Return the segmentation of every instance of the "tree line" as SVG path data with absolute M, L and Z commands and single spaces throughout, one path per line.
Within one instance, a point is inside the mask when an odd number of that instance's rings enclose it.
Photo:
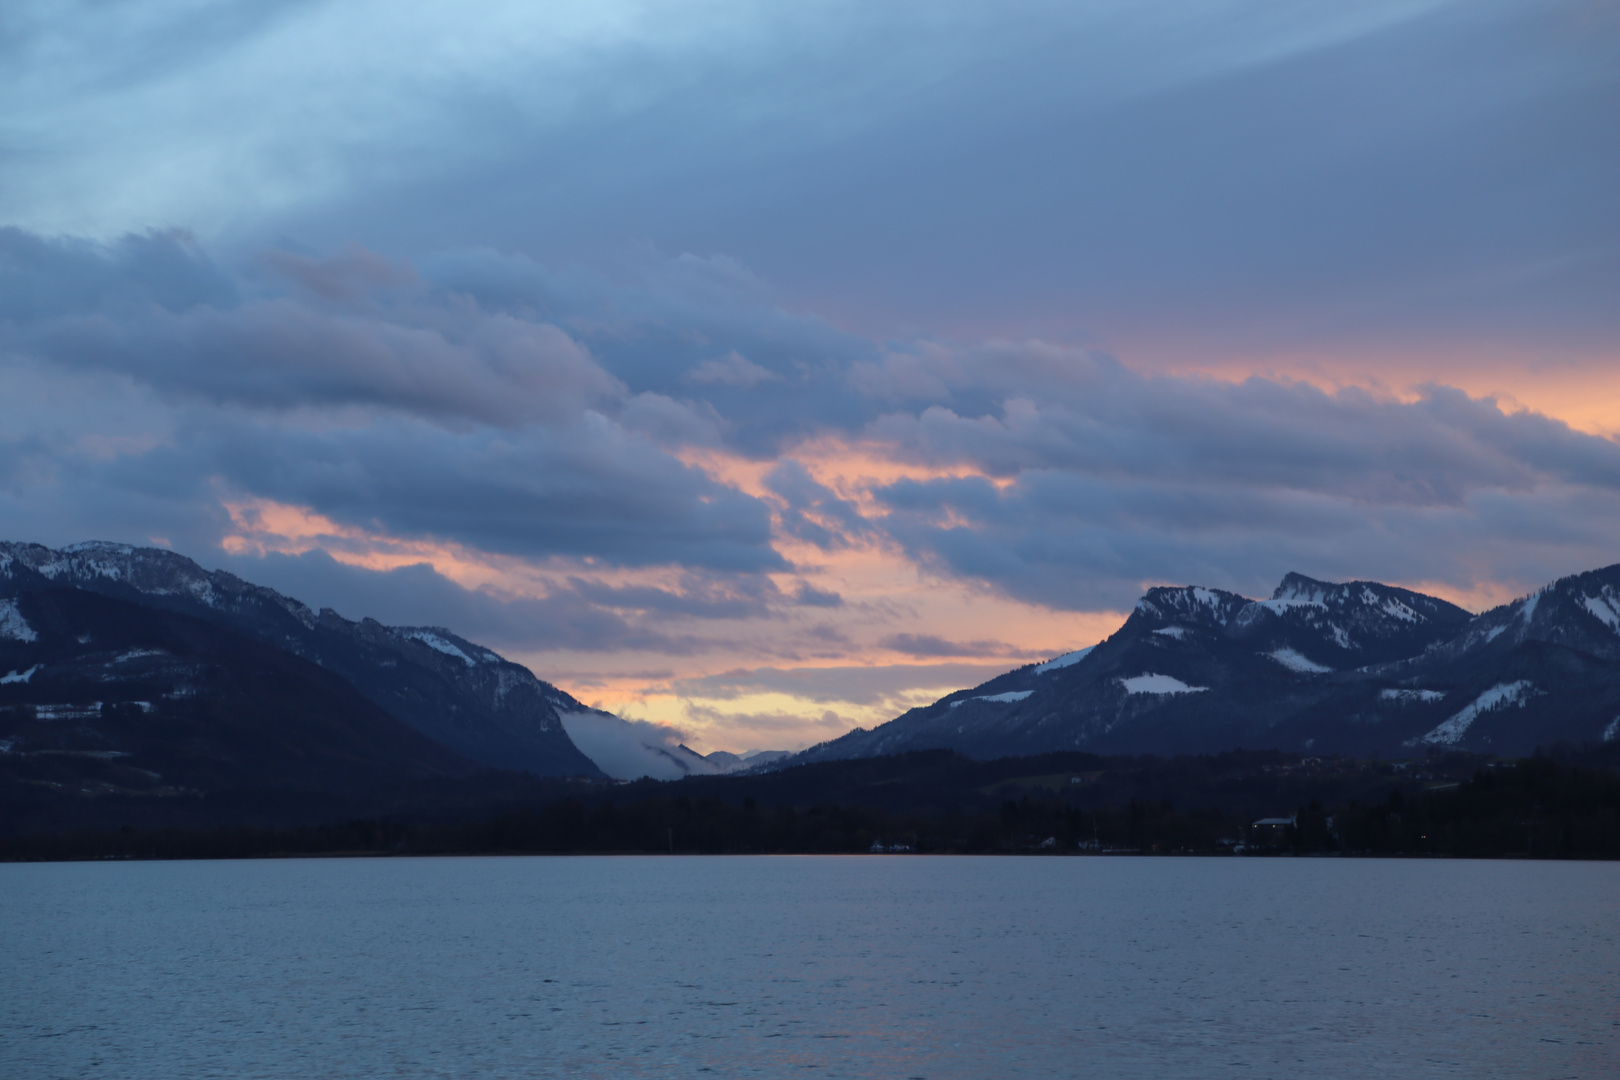
M 856 854 L 876 849 L 959 854 L 1192 854 L 1620 858 L 1620 775 L 1601 762 L 1544 755 L 1515 762 L 1474 762 L 1472 774 L 1436 785 L 1432 775 L 1378 786 L 1372 780 L 1393 776 L 1388 767 L 1324 768 L 1314 774 L 1273 755 L 1256 775 L 1271 777 L 1276 793 L 1308 797 L 1285 810 L 1290 824 L 1256 829 L 1252 809 L 1182 805 L 1141 778 L 1183 774 L 1189 765 L 1139 759 L 1113 765 L 1127 779 L 1083 784 L 1081 775 L 1043 784 L 1013 778 L 956 792 L 946 804 L 933 797 L 879 806 L 879 799 L 770 799 L 768 777 L 737 785 L 680 783 L 605 787 L 465 817 L 369 817 L 318 825 L 86 829 L 0 837 L 0 860 L 216 858 L 334 855 L 570 854 Z M 937 788 L 942 762 L 924 754 L 913 762 Z M 904 760 L 860 766 L 881 775 L 908 775 Z M 966 763 L 964 776 L 981 779 L 986 763 Z M 841 780 L 838 795 L 858 795 L 861 789 Z M 1128 790 L 1142 790 L 1144 797 L 1110 798 Z M 804 796 L 790 781 L 781 788 Z M 1347 787 L 1346 774 L 1364 779 Z

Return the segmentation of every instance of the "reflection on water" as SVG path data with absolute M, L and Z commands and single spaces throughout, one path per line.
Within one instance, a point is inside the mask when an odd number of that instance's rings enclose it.
M 836 858 L 548 858 L 337 860 L 0 866 L 0 1074 L 8 1078 L 735 1076 L 908 1077 L 1612 1077 L 1620 1052 L 1620 957 L 1615 934 L 1620 865 L 1423 861 L 901 857 Z

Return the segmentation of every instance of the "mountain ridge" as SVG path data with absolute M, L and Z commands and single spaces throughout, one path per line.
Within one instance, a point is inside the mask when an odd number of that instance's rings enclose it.
M 223 571 L 207 571 L 190 558 L 162 549 L 92 540 L 55 550 L 38 544 L 0 542 L 0 597 L 61 584 L 203 619 L 305 658 L 344 677 L 364 696 L 411 728 L 463 756 L 492 768 L 524 770 L 544 776 L 602 776 L 601 770 L 572 743 L 559 714 L 591 710 L 560 689 L 535 677 L 528 669 L 440 627 L 388 627 L 373 619 L 347 620 L 331 609 L 316 611 L 296 600 Z
M 976 757 L 1078 750 L 1101 753 L 1209 753 L 1243 747 L 1357 755 L 1419 753 L 1429 746 L 1518 754 L 1557 740 L 1599 742 L 1620 737 L 1620 564 L 1559 579 L 1528 596 L 1476 616 L 1440 598 L 1372 581 L 1324 582 L 1290 571 L 1266 601 L 1201 586 L 1158 586 L 1148 589 L 1118 632 L 1097 645 L 1004 673 L 976 687 L 955 692 L 871 729 L 857 729 L 766 767 L 945 748 Z

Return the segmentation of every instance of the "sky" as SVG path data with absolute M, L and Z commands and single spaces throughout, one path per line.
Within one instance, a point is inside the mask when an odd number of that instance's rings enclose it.
M 1620 4 L 1607 0 L 920 2 L 411 3 L 404 0 L 13 0 L 0 11 L 0 535 L 57 546 L 91 538 L 164 546 L 349 617 L 447 627 L 528 665 L 543 679 L 702 751 L 803 747 L 1109 635 L 1148 586 L 1193 583 L 1267 596 L 1285 573 L 1402 583 L 1482 611 L 1562 575 L 1620 562 Z

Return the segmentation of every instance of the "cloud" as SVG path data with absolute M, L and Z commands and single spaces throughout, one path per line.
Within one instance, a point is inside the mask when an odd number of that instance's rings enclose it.
M 190 471 L 201 489 L 209 476 L 226 478 L 234 488 L 276 501 L 307 506 L 336 521 L 361 525 L 395 536 L 448 539 L 489 552 L 532 558 L 563 555 L 628 566 L 670 564 L 748 572 L 786 568 L 770 545 L 769 516 L 758 501 L 704 477 L 603 417 L 587 414 L 566 427 L 537 428 L 515 437 L 484 429 L 460 434 L 405 419 L 382 420 L 353 430 L 308 431 L 289 426 L 209 423 L 184 447 L 131 459 L 119 470 L 128 483 L 140 486 L 171 482 Z
M 884 648 L 916 657 L 976 657 L 991 656 L 1024 657 L 1029 656 L 1030 652 L 991 638 L 964 642 L 953 642 L 934 635 L 925 634 L 899 633 L 884 638 L 878 643 Z
M 96 369 L 127 376 L 169 395 L 273 409 L 358 405 L 398 409 L 425 418 L 508 427 L 564 419 L 623 397 L 623 387 L 578 344 L 554 325 L 438 303 L 417 293 L 384 301 L 378 290 L 412 282 L 408 267 L 397 267 L 355 247 L 328 261 L 272 252 L 270 257 L 310 296 L 238 299 L 223 287 L 207 259 L 172 233 L 127 238 L 107 247 L 39 240 L 13 233 L 0 241 L 0 280 L 20 284 L 22 318 L 8 325 L 0 346 L 63 366 Z
M 683 747 L 686 735 L 673 727 L 637 720 L 626 720 L 610 714 L 595 712 L 561 713 L 564 727 L 573 743 L 602 770 L 615 779 L 632 780 L 648 777 L 661 780 L 678 780 L 688 775 L 718 772 L 697 754 Z
M 744 387 L 753 387 L 763 382 L 780 378 L 776 374 L 749 361 L 734 350 L 719 359 L 707 360 L 686 371 L 685 378 L 692 382 Z
M 252 296 L 220 286 L 221 274 L 180 235 L 153 234 L 106 245 L 40 239 L 13 232 L 0 239 L 0 274 L 19 287 L 8 297 L 15 317 L 0 327 L 0 356 L 12 385 L 17 462 L 9 472 L 17 497 L 44 505 L 48 492 L 72 483 L 85 501 L 117 487 L 123 500 L 212 503 L 224 492 L 308 507 L 334 521 L 404 537 L 437 538 L 509 555 L 590 557 L 614 565 L 676 564 L 748 572 L 786 568 L 771 546 L 768 507 L 669 455 L 645 428 L 666 442 L 714 431 L 713 414 L 628 392 L 566 333 L 551 323 L 494 312 L 419 285 L 405 269 L 353 248 L 330 260 L 294 258 L 301 295 Z M 143 414 L 146 442 L 124 440 L 110 456 L 102 429 L 56 389 L 82 373 L 94 375 Z M 194 536 L 210 524 L 194 505 L 188 525 L 156 521 L 141 532 Z M 29 394 L 45 408 L 21 412 Z M 631 426 L 613 415 L 625 406 Z
M 683 697 L 710 700 L 728 700 L 761 693 L 785 693 L 816 703 L 870 705 L 908 698 L 921 690 L 972 686 L 1006 670 L 1005 664 L 942 663 L 925 665 L 843 666 L 812 668 L 775 668 L 740 669 L 693 679 L 677 680 L 672 687 Z
M 33 323 L 59 318 L 114 313 L 139 314 L 152 309 L 175 313 L 203 304 L 226 306 L 240 301 L 239 286 L 208 258 L 195 236 L 179 228 L 127 234 L 108 243 L 69 238 L 48 238 L 11 226 L 0 226 L 0 313 L 8 322 Z
M 808 710 L 804 713 L 781 711 L 759 712 L 729 712 L 689 701 L 685 706 L 685 713 L 692 723 L 701 728 L 708 743 L 720 742 L 745 749 L 794 750 L 841 735 L 858 725 L 858 720 L 830 709 Z
M 872 422 L 867 432 L 906 460 L 929 464 L 970 463 L 990 476 L 1009 477 L 1041 469 L 1150 480 L 1181 479 L 1322 492 L 1373 503 L 1429 504 L 1457 501 L 1465 491 L 1482 486 L 1524 489 L 1548 477 L 1606 485 L 1620 479 L 1620 448 L 1609 440 L 1583 435 L 1545 417 L 1506 414 L 1491 400 L 1475 400 L 1445 387 L 1428 387 L 1418 402 L 1401 402 L 1352 387 L 1331 394 L 1308 384 L 1255 377 L 1240 382 L 1142 374 L 1107 356 L 1035 342 L 965 348 L 950 358 L 950 397 L 943 403 L 920 403 L 917 411 L 893 411 Z
M 820 590 L 804 582 L 799 582 L 792 595 L 795 602 L 803 606 L 827 608 L 834 608 L 842 606 L 844 602 L 842 596 L 836 592 Z
M 972 577 L 1029 602 L 1084 611 L 1126 607 L 1151 583 L 1199 583 L 1254 594 L 1265 592 L 1290 568 L 1328 579 L 1367 578 L 1449 584 L 1459 589 L 1492 579 L 1532 585 L 1566 572 L 1614 561 L 1613 529 L 1620 526 L 1620 499 L 1612 492 L 1577 491 L 1555 484 L 1529 491 L 1482 487 L 1461 497 L 1419 506 L 1403 501 L 1379 504 L 1294 489 L 1207 488 L 1191 478 L 1185 483 L 1106 479 L 1053 471 L 1028 473 L 1003 489 L 975 479 L 899 483 L 879 493 L 894 508 L 885 528 L 912 556 L 945 577 Z
M 13 127 L 12 142 L 37 154 L 54 149 L 55 191 L 34 171 L 19 177 L 19 196 L 35 224 L 55 230 L 81 227 L 85 217 L 118 214 L 163 220 L 188 212 L 215 223 L 241 205 L 295 208 L 394 181 L 431 182 L 463 168 L 498 168 L 531 147 L 578 143 L 581 132 L 601 132 L 569 158 L 559 154 L 543 187 L 564 186 L 579 202 L 581 181 L 604 152 L 624 161 L 613 132 L 656 146 L 639 164 L 659 184 L 703 190 L 683 175 L 697 166 L 758 168 L 802 144 L 825 153 L 868 131 L 885 134 L 915 118 L 918 101 L 937 108 L 1009 80 L 1027 92 L 1031 71 L 1050 67 L 1049 49 L 1064 55 L 1074 73 L 1051 89 L 1061 99 L 1110 99 L 1350 38 L 1410 18 L 1411 4 L 1371 3 L 1305 20 L 1239 3 L 1198 5 L 1140 20 L 1038 1 L 1020 5 L 1014 18 L 910 2 L 880 9 L 825 3 L 800 9 L 694 2 L 652 6 L 611 2 L 536 10 L 522 3 L 493 3 L 473 25 L 447 11 L 364 1 L 347 4 L 221 4 L 199 12 L 161 3 L 131 3 L 89 19 L 82 4 L 41 5 L 15 21 L 0 45 L 0 89 L 26 107 Z M 641 189 L 636 177 L 602 171 L 594 181 L 601 196 Z M 95 172 L 111 159 L 123 164 L 121 198 Z M 710 191 L 707 199 L 738 202 L 742 191 Z M 61 138 L 64 128 L 88 135 L 83 142 Z
M 801 462 L 789 458 L 779 461 L 764 477 L 765 486 L 782 500 L 777 512 L 783 529 L 790 534 L 813 544 L 825 551 L 848 547 L 857 539 L 872 534 L 871 527 L 854 504 L 841 498 L 814 479 Z
M 1620 518 L 1620 443 L 1444 386 L 1423 387 L 1415 400 L 1401 400 L 1350 387 L 1333 393 L 1303 383 L 1252 377 L 1239 382 L 1145 374 L 1104 355 L 1042 342 L 950 346 L 928 342 L 854 374 L 852 390 L 882 398 L 887 411 L 864 427 L 863 447 L 933 473 L 878 484 L 870 493 L 887 514 L 871 520 L 914 559 L 944 579 L 976 579 L 1030 603 L 1090 610 L 1127 607 L 1146 583 L 1197 582 L 1253 592 L 1268 588 L 1285 569 L 1301 569 L 1322 577 L 1371 577 L 1467 586 L 1507 570 L 1526 585 L 1615 558 L 1604 532 Z
M 579 577 L 569 580 L 570 591 L 588 602 L 606 608 L 710 619 L 742 619 L 767 617 L 774 607 L 786 600 L 770 579 L 762 576 L 728 576 L 724 578 L 688 573 L 676 589 L 647 586 L 615 586 Z
M 762 574 L 788 569 L 772 537 L 789 536 L 829 552 L 889 544 L 943 579 L 979 583 L 1033 604 L 1094 610 L 1126 607 L 1146 582 L 1174 580 L 1261 591 L 1282 571 L 1469 584 L 1499 571 L 1538 578 L 1612 560 L 1601 528 L 1616 515 L 1620 445 L 1438 385 L 1411 401 L 1260 377 L 1237 382 L 1143 373 L 1099 352 L 1051 342 L 908 342 L 877 348 L 780 309 L 759 282 L 727 260 L 652 260 L 629 283 L 479 251 L 404 264 L 352 246 L 326 258 L 275 252 L 273 274 L 230 276 L 185 235 L 155 232 L 106 244 L 42 240 L 14 230 L 0 237 L 0 272 L 14 286 L 3 340 L 9 401 L 0 503 L 14 532 L 63 541 L 68 529 L 140 542 L 155 534 L 197 552 L 220 542 L 223 497 L 269 498 L 381 536 L 455 543 L 500 557 L 591 559 L 603 566 L 686 568 L 679 587 L 611 584 L 585 576 L 553 590 L 551 602 L 635 620 L 636 631 L 598 630 L 592 640 L 653 640 L 656 619 L 762 619 L 791 604 L 837 610 L 838 590 L 802 582 L 785 595 Z M 844 446 L 920 472 L 870 487 L 866 507 L 829 489 L 808 466 L 820 445 Z M 676 456 L 695 446 L 768 460 L 757 499 Z M 692 381 L 683 375 L 718 351 L 772 373 L 751 383 Z
M 660 430 L 703 431 L 697 441 L 720 442 L 754 456 L 769 456 L 824 428 L 847 429 L 876 416 L 875 405 L 847 392 L 848 365 L 880 356 L 872 342 L 836 329 L 815 315 L 789 313 L 771 289 L 732 259 L 643 251 L 622 263 L 616 276 L 575 266 L 556 270 L 528 257 L 483 250 L 455 250 L 420 259 L 422 276 L 445 302 L 472 300 L 483 311 L 554 322 L 587 348 L 600 365 L 640 397 L 681 418 L 652 420 Z M 630 404 L 621 413 L 628 423 L 637 406 Z
M 113 12 L 80 4 L 32 5 L 0 41 L 0 97 L 14 104 L 4 176 L 6 217 L 42 233 L 108 236 L 172 221 L 249 246 L 288 236 L 331 250 L 363 237 L 379 250 L 426 252 L 485 247 L 563 262 L 614 263 L 635 245 L 745 264 L 838 324 L 884 339 L 913 332 L 1175 341 L 1185 357 L 1282 347 L 1319 354 L 1348 337 L 1387 344 L 1390 334 L 1613 345 L 1616 154 L 1607 133 L 1620 91 L 1613 63 L 1617 21 L 1585 0 L 1509 0 L 1488 4 L 1403 0 L 1311 7 L 1245 0 L 1124 6 L 1022 2 L 997 11 L 962 5 L 488 4 L 475 26 L 446 10 L 381 3 L 215 4 L 204 11 L 136 0 Z M 792 382 L 766 352 L 717 340 L 669 361 L 670 380 L 729 351 Z M 709 298 L 689 289 L 680 302 L 710 308 Z
M 349 619 L 373 618 L 388 625 L 439 625 L 505 654 L 561 649 L 607 653 L 642 649 L 680 656 L 706 644 L 686 638 L 675 638 L 563 588 L 542 597 L 510 596 L 493 590 L 465 588 L 422 563 L 389 570 L 373 570 L 338 561 L 322 550 L 301 554 L 227 555 L 204 560 L 206 564 L 269 587 L 317 608 L 331 607 Z

